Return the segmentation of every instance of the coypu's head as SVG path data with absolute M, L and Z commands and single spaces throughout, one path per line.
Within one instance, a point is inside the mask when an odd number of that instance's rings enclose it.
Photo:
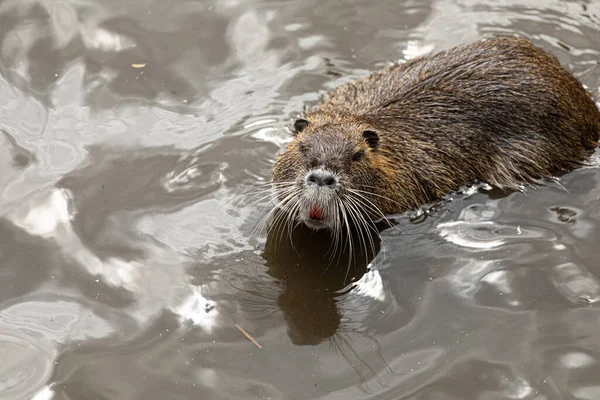
M 294 139 L 279 157 L 273 168 L 273 184 L 277 192 L 278 207 L 286 212 L 288 217 L 313 229 L 345 230 L 349 225 L 364 226 L 366 220 L 382 216 L 378 198 L 371 193 L 382 177 L 382 171 L 378 164 L 378 152 L 381 144 L 378 131 L 363 121 L 340 117 L 317 115 L 313 114 L 295 121 L 293 125 Z

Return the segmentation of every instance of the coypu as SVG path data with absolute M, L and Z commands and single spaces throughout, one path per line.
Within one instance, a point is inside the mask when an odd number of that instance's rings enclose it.
M 274 163 L 272 183 L 277 193 L 277 207 L 285 210 L 289 219 L 316 229 L 328 228 L 338 233 L 352 224 L 368 228 L 367 222 L 382 219 L 386 215 L 402 213 L 436 201 L 465 185 L 484 182 L 503 190 L 521 190 L 524 184 L 531 184 L 584 164 L 585 160 L 596 149 L 600 128 L 600 113 L 591 96 L 574 76 L 560 65 L 559 60 L 521 37 L 495 37 L 390 66 L 361 79 L 333 89 L 317 108 L 309 110 L 293 124 L 294 139 Z

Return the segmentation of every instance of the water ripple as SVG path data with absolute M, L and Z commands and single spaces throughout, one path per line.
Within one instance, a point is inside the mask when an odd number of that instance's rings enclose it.
M 287 124 L 328 90 L 395 60 L 403 60 L 491 35 L 520 33 L 554 53 L 596 96 L 600 95 L 600 5 L 595 2 L 519 0 L 492 3 L 483 0 L 379 1 L 376 6 L 364 0 L 245 1 L 6 0 L 0 3 L 0 237 L 0 354 L 0 398 L 38 400 L 91 398 L 198 399 L 498 399 L 551 400 L 598 398 L 600 268 L 596 261 L 600 222 L 600 171 L 597 154 L 588 166 L 561 176 L 556 183 L 509 194 L 479 184 L 465 189 L 416 217 L 396 216 L 397 228 L 383 231 L 372 254 L 355 255 L 353 269 L 331 267 L 326 252 L 331 238 L 299 229 L 289 238 L 276 238 L 255 227 L 269 209 L 269 193 L 256 190 L 267 181 L 276 154 L 292 139 Z M 242 326 L 260 348 L 235 327 Z

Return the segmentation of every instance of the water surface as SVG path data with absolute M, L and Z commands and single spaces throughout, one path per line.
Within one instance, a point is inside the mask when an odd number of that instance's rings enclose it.
M 556 55 L 599 99 L 600 4 L 592 1 L 520 0 L 491 3 L 483 0 L 379 1 L 350 0 L 262 1 L 228 1 L 5 0 L 0 3 L 0 238 L 0 398 L 9 400 L 126 399 L 334 399 L 489 400 L 600 399 L 600 266 L 597 253 L 600 224 L 600 169 L 594 165 L 562 176 L 558 183 L 507 195 L 479 189 L 451 196 L 453 200 L 419 217 L 399 216 L 396 228 L 384 230 L 373 251 L 359 251 L 350 270 L 327 266 L 323 235 L 298 230 L 292 243 L 254 229 L 266 211 L 264 202 L 244 207 L 244 193 L 269 179 L 269 167 L 290 137 L 285 128 L 305 104 L 314 104 L 325 91 L 397 59 L 406 59 L 500 33 L 520 33 Z M 235 325 L 244 329 L 262 348 L 247 339 Z

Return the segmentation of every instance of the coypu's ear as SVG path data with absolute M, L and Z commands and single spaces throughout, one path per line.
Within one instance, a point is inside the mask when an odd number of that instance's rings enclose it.
M 378 146 L 379 142 L 379 138 L 378 134 L 374 131 L 370 130 L 364 130 L 362 134 L 363 137 L 367 143 L 371 148 L 375 148 Z
M 297 119 L 294 123 L 294 129 L 296 133 L 300 133 L 301 132 L 310 124 L 308 120 L 300 118 L 301 119 Z

